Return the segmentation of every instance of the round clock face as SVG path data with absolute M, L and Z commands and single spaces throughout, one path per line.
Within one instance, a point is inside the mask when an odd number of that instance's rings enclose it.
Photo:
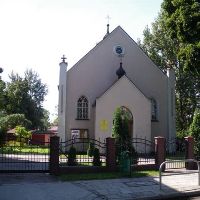
M 116 53 L 118 54 L 122 54 L 123 50 L 121 46 L 117 46 L 116 49 Z
M 124 48 L 120 45 L 116 45 L 117 46 L 114 46 L 113 50 L 115 51 L 113 52 L 119 56 L 123 56 L 124 54 Z

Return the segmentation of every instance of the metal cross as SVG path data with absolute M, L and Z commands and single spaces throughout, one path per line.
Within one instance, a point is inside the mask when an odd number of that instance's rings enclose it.
M 64 54 L 62 58 L 61 56 L 62 62 L 66 62 L 64 61 L 67 59 Z
M 111 19 L 109 15 L 108 14 L 106 18 L 107 20 L 107 24 L 109 24 L 109 20 Z

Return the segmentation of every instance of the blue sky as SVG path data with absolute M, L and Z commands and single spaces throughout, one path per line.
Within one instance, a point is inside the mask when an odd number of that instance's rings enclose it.
M 110 15 L 110 32 L 119 25 L 137 42 L 137 38 L 142 38 L 142 33 L 146 25 L 150 26 L 157 16 L 161 6 L 162 0 L 16 0 L 0 0 L 0 65 L 4 70 L 2 77 L 3 80 L 9 80 L 7 75 L 13 71 L 23 75 L 24 71 L 31 68 L 39 74 L 43 83 L 47 84 L 49 92 L 44 103 L 44 107 L 51 112 L 51 119 L 54 119 L 53 115 L 56 111 L 55 107 L 58 101 L 58 90 L 57 90 L 59 71 L 59 65 L 62 55 L 65 54 L 70 68 L 83 56 L 100 41 L 101 41 L 106 32 L 106 27 L 107 21 L 106 16 Z

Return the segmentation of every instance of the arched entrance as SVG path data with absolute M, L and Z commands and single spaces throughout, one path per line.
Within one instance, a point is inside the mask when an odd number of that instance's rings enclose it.
M 133 116 L 131 112 L 127 107 L 123 106 L 120 107 L 120 108 L 122 112 L 122 119 L 125 118 L 129 119 L 128 120 L 128 123 L 129 135 L 131 139 L 133 136 Z

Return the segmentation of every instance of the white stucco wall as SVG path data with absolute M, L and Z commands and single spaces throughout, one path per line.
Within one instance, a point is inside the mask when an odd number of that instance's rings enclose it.
M 145 137 L 150 140 L 151 138 L 151 105 L 150 100 L 145 97 L 133 84 L 133 83 L 124 76 L 116 82 L 110 89 L 99 98 L 97 99 L 96 104 L 96 120 L 95 127 L 96 139 L 99 139 L 103 141 L 106 137 L 111 137 L 112 135 L 113 115 L 117 107 L 123 106 L 129 109 L 133 116 L 133 130 L 132 137 L 139 137 L 143 138 Z M 107 127 L 102 129 L 101 124 L 102 120 L 107 122 Z
M 146 97 L 156 99 L 158 106 L 158 122 L 151 122 L 152 136 L 167 136 L 169 132 L 168 101 L 168 77 L 151 61 L 121 27 L 117 27 L 114 31 L 98 44 L 85 56 L 67 72 L 67 81 L 66 94 L 67 100 L 66 115 L 67 117 L 66 122 L 67 128 L 66 132 L 69 138 L 70 136 L 70 129 L 88 129 L 90 138 L 94 136 L 95 128 L 95 100 L 99 97 L 117 81 L 116 70 L 119 68 L 120 62 L 119 58 L 113 53 L 113 47 L 119 44 L 125 48 L 125 55 L 123 59 L 123 67 L 126 72 L 127 77 L 144 93 Z M 90 110 L 90 116 L 89 120 L 76 120 L 76 103 L 81 94 L 87 97 L 89 101 Z

